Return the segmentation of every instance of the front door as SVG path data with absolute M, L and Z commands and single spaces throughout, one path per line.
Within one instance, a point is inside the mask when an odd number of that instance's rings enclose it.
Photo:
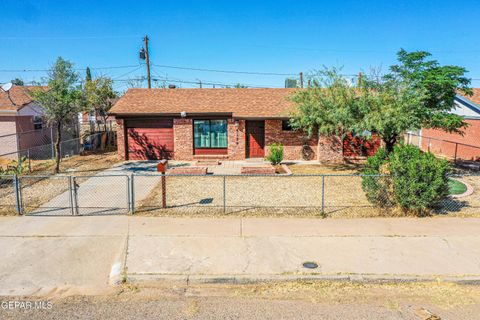
M 265 128 L 264 121 L 246 121 L 246 135 L 247 142 L 246 140 L 247 156 L 250 158 L 256 158 L 260 157 L 262 158 L 266 155 L 264 154 L 265 136 Z

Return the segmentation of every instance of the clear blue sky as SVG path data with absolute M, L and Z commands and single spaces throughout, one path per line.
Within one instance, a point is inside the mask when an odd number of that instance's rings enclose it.
M 374 67 L 386 68 L 395 61 L 396 51 L 401 47 L 410 50 L 428 50 L 443 64 L 454 64 L 467 67 L 470 77 L 480 79 L 480 38 L 478 34 L 480 22 L 480 6 L 478 0 L 450 1 L 443 0 L 401 1 L 252 1 L 120 1 L 14 1 L 0 1 L 0 18 L 2 31 L 0 37 L 0 70 L 21 69 L 44 69 L 49 67 L 58 55 L 74 62 L 77 68 L 139 65 L 138 51 L 142 45 L 142 37 L 147 33 L 150 39 L 151 61 L 155 64 L 200 68 L 287 73 L 308 72 L 325 66 L 344 66 L 343 73 L 354 73 Z M 285 77 L 214 73 L 154 67 L 153 76 L 194 81 L 198 79 L 223 83 L 241 83 L 268 86 L 283 86 Z M 94 75 L 102 74 L 123 79 L 144 75 L 144 68 L 134 71 L 135 67 L 121 69 L 93 70 Z M 19 76 L 26 81 L 40 80 L 44 72 L 2 72 L 0 74 L 0 83 Z M 126 83 L 116 83 L 119 90 L 126 88 Z M 480 87 L 480 81 L 474 81 L 473 86 Z

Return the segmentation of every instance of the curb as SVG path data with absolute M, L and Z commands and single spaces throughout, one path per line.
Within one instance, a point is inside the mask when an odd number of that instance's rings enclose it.
M 124 281 L 124 279 L 126 268 L 126 258 L 128 247 L 128 237 L 126 237 L 124 243 L 123 249 L 121 251 L 117 256 L 114 261 L 111 268 L 108 281 L 109 285 L 118 285 Z
M 309 281 L 334 281 L 364 283 L 398 283 L 421 282 L 450 282 L 460 284 L 480 285 L 480 275 L 470 276 L 437 276 L 403 275 L 383 275 L 361 274 L 337 274 L 333 275 L 327 274 L 297 275 L 193 275 L 159 274 L 127 274 L 127 281 L 134 283 L 149 281 L 181 282 L 187 284 L 204 284 L 208 283 L 227 284 L 248 284 L 272 282 Z

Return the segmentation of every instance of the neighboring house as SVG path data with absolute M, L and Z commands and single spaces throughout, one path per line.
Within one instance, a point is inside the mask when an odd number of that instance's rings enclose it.
M 25 150 L 36 145 L 38 141 L 42 140 L 45 134 L 42 129 L 44 125 L 42 108 L 32 99 L 31 94 L 32 90 L 45 90 L 47 87 L 35 86 L 14 86 L 7 92 L 0 90 L 0 155 L 17 152 L 21 150 Z M 30 132 L 21 139 L 19 137 L 20 134 Z M 10 158 L 16 158 L 16 154 L 12 154 Z
M 423 129 L 418 133 L 421 137 L 415 141 L 423 150 L 428 151 L 451 158 L 470 160 L 478 160 L 480 157 L 480 88 L 474 88 L 472 96 L 457 95 L 454 100 L 455 108 L 452 112 L 463 117 L 468 124 L 467 128 L 463 130 L 463 135 L 455 133 L 449 133 L 442 130 L 432 129 Z
M 110 112 L 117 120 L 117 140 L 119 157 L 128 160 L 171 158 L 177 160 L 214 159 L 242 160 L 248 158 L 262 158 L 268 154 L 268 145 L 275 142 L 284 144 L 284 160 L 308 159 L 322 161 L 343 159 L 344 147 L 347 146 L 348 156 L 355 157 L 361 155 L 354 150 L 364 150 L 364 148 L 350 147 L 358 143 L 347 144 L 324 137 L 307 137 L 302 131 L 293 131 L 289 124 L 289 115 L 294 109 L 294 104 L 287 98 L 298 89 L 230 89 L 129 89 L 126 93 L 113 107 Z M 368 146 L 376 149 L 379 145 L 378 141 Z

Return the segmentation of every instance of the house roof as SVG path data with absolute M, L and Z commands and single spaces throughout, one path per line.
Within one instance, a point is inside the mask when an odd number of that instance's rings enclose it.
M 7 93 L 0 89 L 0 110 L 16 111 L 33 101 L 31 94 L 32 91 L 37 90 L 46 90 L 47 86 L 13 86 Z
M 188 114 L 230 114 L 234 117 L 245 118 L 284 118 L 288 116 L 293 107 L 293 103 L 287 98 L 298 89 L 270 88 L 237 88 L 217 89 L 211 88 L 199 89 L 142 89 L 136 88 L 128 90 L 110 110 L 110 114 L 119 115 L 133 115 L 150 114 L 167 115 L 178 114 L 184 111 Z
M 473 95 L 469 96 L 462 94 L 457 94 L 456 99 L 459 102 L 470 109 L 474 112 L 480 115 L 480 88 L 474 88 L 472 89 Z
M 465 99 L 469 100 L 474 103 L 478 105 L 480 105 L 480 88 L 473 88 L 472 91 L 473 91 L 473 95 L 472 96 L 468 96 L 462 95 Z

